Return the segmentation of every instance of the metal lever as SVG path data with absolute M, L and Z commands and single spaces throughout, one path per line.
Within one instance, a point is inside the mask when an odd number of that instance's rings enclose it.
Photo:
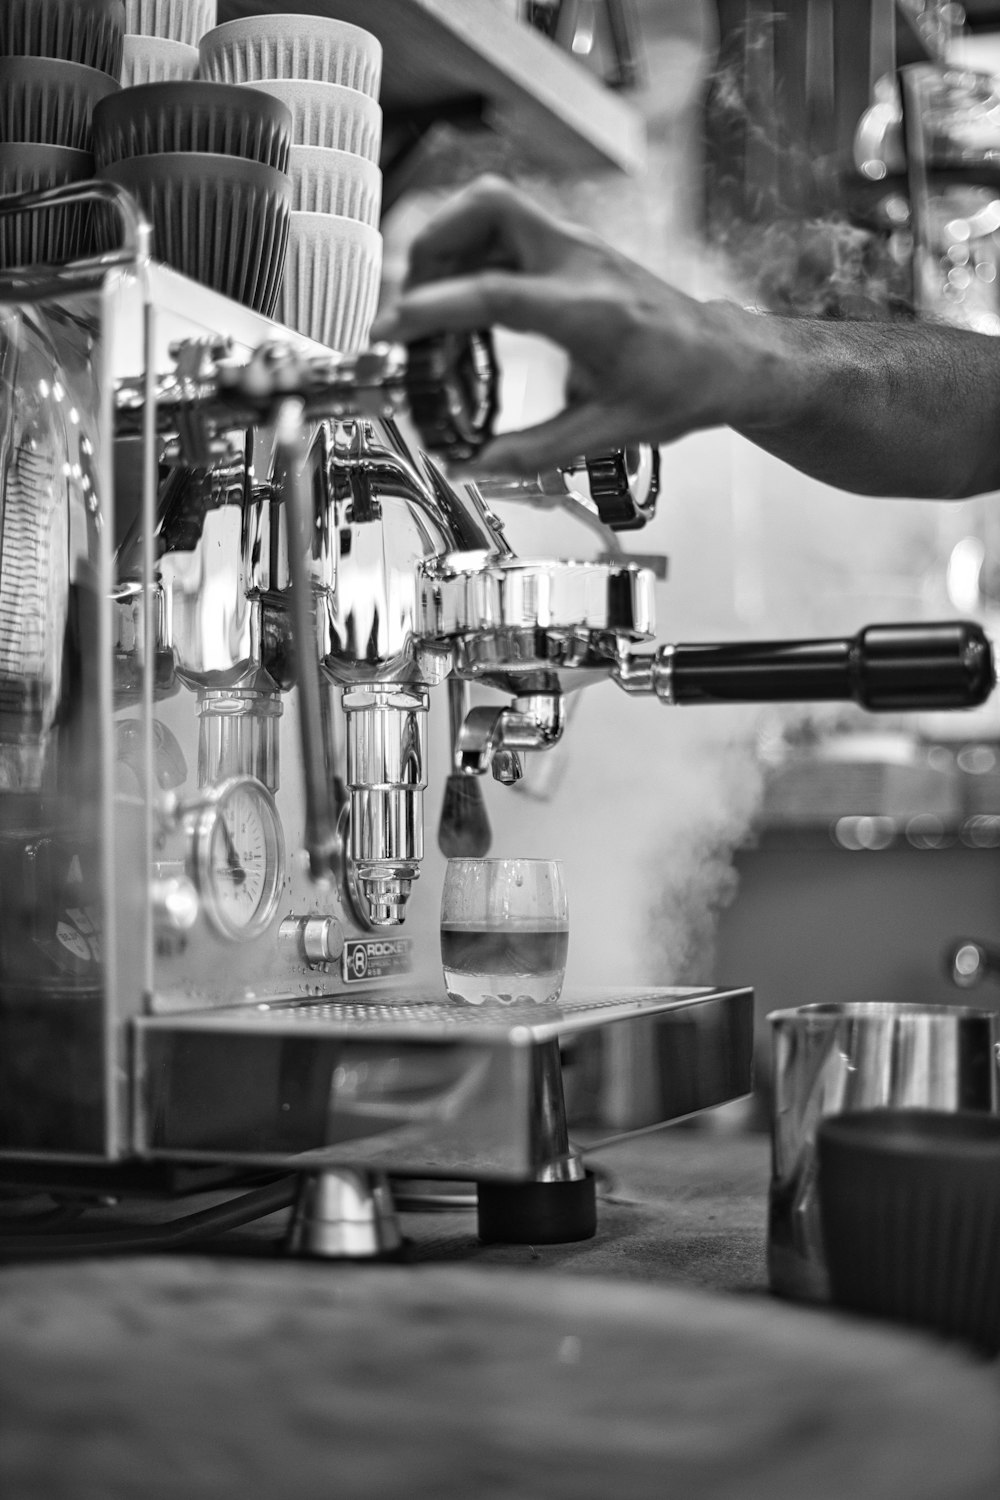
M 288 538 L 288 555 L 295 648 L 296 677 L 305 800 L 305 841 L 313 880 L 327 880 L 338 863 L 340 850 L 335 799 L 327 774 L 319 667 L 315 649 L 316 635 L 315 604 L 306 558 L 312 535 L 312 496 L 302 465 L 304 424 L 302 400 L 292 397 L 283 402 L 276 417 L 276 467 L 283 476 L 282 489 Z
M 655 693 L 662 701 L 673 704 L 803 701 L 853 701 L 871 711 L 891 712 L 970 708 L 985 702 L 996 682 L 993 652 L 985 632 L 974 622 L 948 622 L 935 624 L 869 626 L 850 638 L 664 646 L 652 657 L 629 655 L 612 669 L 620 686 L 633 693 Z

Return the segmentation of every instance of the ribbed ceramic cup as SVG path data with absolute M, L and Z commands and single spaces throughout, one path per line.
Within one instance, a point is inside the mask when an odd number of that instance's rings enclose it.
M 377 163 L 381 146 L 382 112 L 377 102 L 361 92 L 335 84 L 308 80 L 278 79 L 261 79 L 252 83 L 254 88 L 267 92 L 288 106 L 293 115 L 293 144 L 324 147 L 349 151 Z
M 290 216 L 285 268 L 276 316 L 283 324 L 343 354 L 365 347 L 379 298 L 382 258 L 382 239 L 377 230 L 356 220 L 324 214 L 293 212 Z
M 88 152 L 92 145 L 92 116 L 96 104 L 110 94 L 120 92 L 120 84 L 106 72 L 62 59 L 32 58 L 29 64 L 25 58 L 0 57 L 0 141 L 18 141 L 59 145 Z
M 116 97 L 103 100 L 94 111 L 94 154 L 98 168 L 120 160 L 153 154 L 190 151 L 245 157 L 281 171 L 287 170 L 293 122 L 289 110 L 278 100 L 256 89 L 192 80 L 153 82 L 119 92 Z
M 292 183 L 292 211 L 327 214 L 355 219 L 378 228 L 382 189 L 382 173 L 374 163 L 354 153 L 323 147 L 293 146 L 289 152 L 288 170 Z
M 332 17 L 289 14 L 260 15 L 228 21 L 201 37 L 200 46 L 202 76 L 226 82 L 246 82 L 261 79 L 310 79 L 349 87 L 377 99 L 381 82 L 382 46 L 375 36 L 360 27 Z
M 91 204 L 77 203 L 48 209 L 0 216 L 0 269 L 44 263 L 58 264 L 91 253 L 95 247 Z M 50 144 L 8 143 L 0 146 L 0 196 L 50 188 L 94 177 L 94 165 L 91 153 Z
M 821 1221 L 833 1303 L 848 1310 L 903 1322 L 970 1343 L 989 1354 L 1000 1352 L 1000 1117 L 983 1113 L 882 1109 L 825 1118 L 817 1131 Z
M 284 263 L 291 192 L 288 175 L 244 158 L 192 153 L 170 153 L 116 162 L 102 169 L 98 175 L 131 191 L 153 225 L 153 255 L 186 275 L 270 317 L 275 309 Z
M 165 38 L 129 34 L 124 37 L 121 76 L 122 85 L 127 88 L 158 81 L 193 79 L 198 72 L 198 51 L 196 47 Z
M 820 1225 L 815 1142 L 818 1124 L 826 1117 L 881 1107 L 996 1111 L 999 1087 L 994 1049 L 999 1021 L 994 1011 L 956 1005 L 875 1002 L 814 1003 L 769 1014 L 773 1042 L 772 1171 L 768 1203 L 767 1264 L 771 1289 L 796 1300 L 824 1300 L 830 1295 Z
M 217 21 L 218 0 L 125 0 L 127 32 L 136 35 L 157 36 L 197 47 L 201 37 L 214 28 Z
M 121 70 L 124 33 L 126 29 L 124 0 L 3 0 L 0 4 L 0 55 L 61 58 L 103 71 L 118 79 Z

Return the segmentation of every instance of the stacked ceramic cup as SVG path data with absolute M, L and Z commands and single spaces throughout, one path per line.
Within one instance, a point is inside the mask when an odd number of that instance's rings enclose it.
M 127 87 L 153 82 L 191 79 L 197 75 L 199 61 L 198 46 L 201 36 L 216 25 L 217 0 L 125 0 L 127 30 L 124 38 L 121 82 Z
M 117 91 L 126 15 L 123 0 L 4 0 L 0 7 L 0 196 L 48 188 L 93 178 L 92 121 L 96 104 Z M 86 204 L 71 204 L 59 208 L 0 216 L 0 268 L 48 262 L 57 263 L 92 252 L 92 212 Z
M 289 158 L 292 202 L 285 269 L 276 315 L 285 325 L 338 351 L 349 352 L 365 346 L 378 301 L 382 260 L 382 240 L 378 229 L 382 181 L 378 165 L 383 117 L 378 101 L 383 51 L 377 38 L 355 25 L 324 17 L 281 14 L 229 21 L 203 36 L 199 45 L 201 77 L 262 90 L 289 107 L 293 121 L 293 143 Z
M 281 102 L 262 92 L 199 80 L 168 80 L 129 87 L 97 106 L 94 118 L 94 152 L 99 177 L 118 185 L 135 198 L 151 224 L 153 257 L 269 317 L 274 314 L 283 275 L 292 187 L 287 172 L 292 126 L 291 114 Z

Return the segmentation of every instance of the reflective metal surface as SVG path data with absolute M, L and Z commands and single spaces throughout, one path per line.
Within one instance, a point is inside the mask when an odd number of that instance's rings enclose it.
M 449 555 L 431 559 L 421 567 L 421 615 L 423 632 L 428 638 L 453 642 L 458 674 L 516 693 L 547 692 L 584 685 L 588 681 L 608 675 L 626 644 L 650 638 L 654 629 L 653 573 L 629 563 L 597 563 L 509 558 L 485 561 Z
M 427 695 L 423 688 L 377 684 L 347 688 L 342 697 L 347 739 L 346 783 L 351 796 L 350 854 L 373 926 L 390 925 L 403 921 L 405 903 L 423 855 L 423 791 L 425 787 Z
M 819 1004 L 771 1013 L 773 1056 L 772 1179 L 769 1198 L 768 1265 L 771 1288 L 790 1297 L 816 1301 L 828 1295 L 816 1185 L 815 1133 L 819 1119 L 828 1114 L 875 1107 L 996 1110 L 998 1083 L 994 1054 L 998 1020 L 993 1012 L 957 1006 L 900 1005 L 874 1002 L 837 1005 Z
M 271 792 L 276 790 L 280 782 L 279 732 L 283 706 L 282 697 L 276 690 L 262 691 L 250 689 L 217 689 L 205 688 L 197 694 L 199 726 L 198 761 L 198 777 L 200 785 L 213 785 L 233 776 L 251 774 Z
M 452 483 L 392 413 L 421 402 L 426 421 L 462 426 L 440 401 L 427 367 L 421 392 L 393 350 L 371 351 L 350 365 L 148 259 L 141 223 L 119 250 L 82 268 L 45 268 L 0 278 L 0 1157 L 132 1165 L 150 1160 L 289 1164 L 309 1178 L 293 1238 L 316 1253 L 389 1242 L 372 1209 L 387 1169 L 403 1174 L 573 1184 L 582 1166 L 570 1144 L 562 1058 L 573 1055 L 574 1085 L 568 1114 L 600 1123 L 611 1085 L 607 1058 L 592 1038 L 631 1027 L 654 1028 L 666 1063 L 642 1115 L 666 1120 L 749 1088 L 751 997 L 748 991 L 619 991 L 497 1017 L 456 1011 L 410 979 L 412 938 L 380 932 L 401 925 L 422 854 L 431 690 L 448 679 L 453 710 L 449 764 L 459 774 L 519 775 L 521 755 L 557 744 L 567 722 L 562 690 L 608 675 L 626 645 L 652 632 L 652 574 L 618 558 L 590 563 L 515 560 L 502 526 L 476 487 Z M 459 370 L 444 405 L 464 393 L 474 428 L 491 406 L 479 365 Z M 499 687 L 511 700 L 492 708 L 470 702 L 472 684 Z
M 79 663 L 66 658 L 80 649 L 72 600 L 95 560 L 102 502 L 98 455 L 101 391 L 90 365 L 98 360 L 99 325 L 92 299 L 80 300 L 74 308 L 0 306 L 0 790 L 40 791 L 46 776 L 46 760 L 58 714 L 66 715 L 66 696 Z
M 376 1258 L 399 1250 L 403 1242 L 386 1174 L 340 1169 L 311 1173 L 302 1180 L 288 1236 L 288 1248 L 295 1254 L 327 1258 Z
M 575 992 L 555 1006 L 484 1008 L 449 1005 L 433 993 L 373 993 L 363 1000 L 259 1005 L 145 1018 L 139 1024 L 141 1141 L 144 1155 L 295 1163 L 304 1167 L 362 1163 L 398 1174 L 476 1179 L 572 1178 L 577 1165 L 566 1136 L 566 1119 L 602 1126 L 620 1124 L 605 1107 L 620 1081 L 606 1076 L 612 1059 L 594 1048 L 594 1039 L 640 1028 L 644 1046 L 661 1060 L 657 1086 L 641 1102 L 643 1125 L 675 1118 L 750 1091 L 752 1058 L 752 993 L 747 990 L 676 989 Z M 573 1060 L 564 1115 L 552 1075 L 558 1049 Z
M 396 427 L 387 423 L 381 432 L 368 422 L 321 423 L 309 457 L 320 510 L 310 566 L 320 602 L 320 660 L 335 682 L 412 681 L 432 685 L 443 680 L 451 668 L 449 649 L 424 628 L 419 567 L 425 560 L 458 548 L 477 564 L 503 554 L 507 547 L 496 527 L 488 524 L 472 493 L 462 500 L 429 458 L 410 456 Z
M 660 454 L 658 449 L 642 444 L 632 447 L 616 449 L 596 459 L 580 458 L 573 464 L 525 479 L 497 476 L 479 481 L 491 500 L 524 500 L 536 506 L 561 506 L 598 530 L 607 544 L 607 527 L 615 531 L 638 529 L 653 517 L 660 490 Z

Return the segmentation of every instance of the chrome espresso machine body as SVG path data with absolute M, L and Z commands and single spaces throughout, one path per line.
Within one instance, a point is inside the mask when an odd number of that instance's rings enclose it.
M 557 1008 L 488 1013 L 447 1005 L 440 982 L 412 974 L 405 911 L 423 853 L 428 711 L 446 699 L 453 727 L 452 762 L 437 773 L 516 780 L 524 752 L 543 751 L 562 736 L 565 692 L 606 677 L 669 702 L 808 696 L 854 697 L 874 707 L 976 702 L 992 685 L 992 656 L 972 626 L 868 631 L 852 641 L 639 649 L 653 634 L 652 574 L 623 555 L 592 563 L 517 559 L 478 489 L 454 486 L 429 450 L 467 456 L 492 422 L 493 374 L 485 341 L 338 357 L 148 259 L 144 226 L 127 199 L 113 197 L 126 225 L 124 248 L 99 260 L 0 275 L 0 1182 L 132 1182 L 202 1167 L 303 1174 L 297 1244 L 329 1253 L 365 1253 L 394 1243 L 387 1183 L 407 1177 L 473 1180 L 488 1200 L 489 1237 L 504 1238 L 502 1191 L 515 1184 L 571 1195 L 565 1237 L 593 1232 L 593 1188 L 568 1140 L 560 1060 L 575 1048 L 581 1115 L 601 1124 L 603 1037 L 616 1027 L 647 1027 L 652 1061 L 633 1127 L 676 1118 L 749 1092 L 752 1049 L 752 992 L 692 987 L 567 995 Z M 538 481 L 540 498 L 564 497 L 597 524 L 640 525 L 656 499 L 656 459 L 620 453 Z M 469 688 L 500 694 L 500 702 L 472 706 Z

